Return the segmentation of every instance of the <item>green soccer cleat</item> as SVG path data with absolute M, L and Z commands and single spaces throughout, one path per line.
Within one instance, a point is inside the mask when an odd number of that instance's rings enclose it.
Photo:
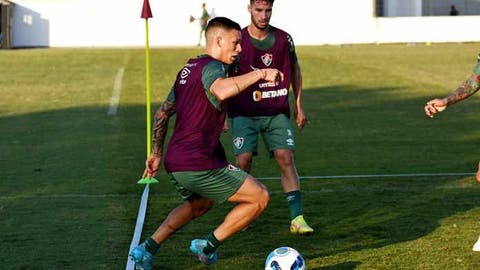
M 301 235 L 311 235 L 314 233 L 314 229 L 309 226 L 306 222 L 303 216 L 304 215 L 300 215 L 291 221 L 290 227 L 290 231 L 292 234 Z

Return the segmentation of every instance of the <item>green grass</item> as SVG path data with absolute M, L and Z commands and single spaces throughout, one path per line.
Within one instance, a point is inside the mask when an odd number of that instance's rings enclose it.
M 145 65 L 143 49 L 34 49 L 0 51 L 0 251 L 1 269 L 124 269 L 143 187 L 136 184 L 143 170 L 145 154 Z M 450 108 L 433 119 L 426 118 L 422 108 L 427 100 L 449 94 L 473 70 L 479 43 L 408 46 L 404 44 L 387 45 L 315 46 L 297 48 L 304 78 L 304 99 L 309 122 L 305 130 L 296 132 L 298 150 L 295 157 L 298 171 L 303 176 L 415 173 L 467 173 L 475 171 L 479 156 L 480 138 L 479 101 L 476 96 Z M 297 238 L 289 234 L 286 204 L 278 180 L 265 180 L 272 196 L 269 207 L 247 232 L 236 235 L 221 246 L 219 263 L 209 269 L 263 269 L 263 262 L 268 252 L 279 246 L 288 245 L 298 249 L 307 260 L 307 269 L 475 269 L 480 267 L 478 255 L 470 250 L 479 234 L 480 190 L 473 177 L 403 177 L 348 179 L 310 179 L 302 181 L 306 218 L 317 230 L 313 237 Z M 231 205 L 220 205 L 208 214 L 185 227 L 161 248 L 154 261 L 154 269 L 205 269 L 188 252 L 189 241 L 195 237 L 204 236 L 220 222 Z M 152 52 L 152 111 L 163 101 L 178 70 L 187 58 L 202 53 L 198 48 L 154 48 Z M 152 187 L 142 239 L 152 233 L 165 216 L 180 200 L 162 172 L 158 177 L 161 183 Z M 278 177 L 278 169 L 262 147 L 251 172 L 256 177 Z M 121 67 L 125 68 L 119 110 L 116 116 L 107 115 L 115 75 Z M 221 137 L 229 157 L 233 161 L 229 133 Z

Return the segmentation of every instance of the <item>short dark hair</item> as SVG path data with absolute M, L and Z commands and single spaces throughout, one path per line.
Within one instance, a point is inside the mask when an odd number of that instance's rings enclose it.
M 214 28 L 218 27 L 222 28 L 226 30 L 232 30 L 232 29 L 241 31 L 241 29 L 240 25 L 236 22 L 228 18 L 224 17 L 215 17 L 209 21 L 206 28 L 205 33 L 207 33 L 208 32 L 210 28 Z
M 272 4 L 273 5 L 274 4 L 274 0 L 260 0 L 261 1 L 265 1 Z M 257 0 L 250 0 L 250 4 L 254 4 L 252 3 L 259 0 Z

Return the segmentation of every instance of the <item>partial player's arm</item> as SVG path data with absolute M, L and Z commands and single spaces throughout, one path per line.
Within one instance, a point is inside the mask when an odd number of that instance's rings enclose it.
M 226 99 L 237 95 L 251 85 L 260 80 L 264 80 L 268 82 L 283 81 L 284 77 L 283 73 L 276 69 L 266 68 L 268 69 L 260 69 L 254 70 L 248 73 L 238 76 L 226 78 L 218 78 L 211 84 L 210 88 L 210 92 L 220 101 L 226 100 Z
M 437 113 L 444 111 L 447 107 L 465 99 L 471 96 L 475 93 L 480 89 L 480 75 L 474 72 L 450 95 L 441 99 L 435 99 L 428 101 L 424 109 L 427 116 L 432 117 Z
M 301 72 L 300 65 L 297 63 L 293 65 L 291 80 L 292 87 L 295 99 L 294 114 L 296 122 L 298 128 L 303 129 L 305 126 L 307 122 L 307 117 L 305 112 L 303 108 L 302 89 L 302 82 L 303 84 Z
M 299 129 L 303 129 L 307 122 L 307 117 L 303 107 L 302 91 L 303 85 L 303 80 L 301 70 L 296 53 L 294 44 L 293 39 L 290 35 L 287 35 L 287 39 L 290 47 L 289 49 L 290 53 L 291 71 L 291 83 L 295 99 L 294 114 L 296 123 Z
M 176 111 L 175 103 L 171 100 L 171 96 L 174 96 L 172 91 L 169 96 L 165 102 L 161 105 L 155 114 L 155 118 L 152 135 L 152 152 L 145 162 L 146 168 L 142 177 L 146 177 L 147 175 L 154 176 L 158 171 L 163 153 L 163 147 L 168 128 L 168 123 L 170 118 Z
M 452 94 L 446 97 L 447 101 L 447 106 L 452 105 L 456 103 L 469 97 L 479 90 L 480 82 L 480 75 L 478 74 L 472 73 Z

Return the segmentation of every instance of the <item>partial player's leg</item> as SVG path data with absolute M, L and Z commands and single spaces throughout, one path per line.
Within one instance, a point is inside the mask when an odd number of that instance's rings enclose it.
M 174 233 L 194 219 L 206 213 L 213 206 L 213 202 L 211 200 L 195 195 L 193 195 L 180 205 L 171 211 L 167 217 L 151 237 L 131 251 L 130 256 L 135 262 L 135 268 L 141 270 L 147 270 L 151 269 L 153 256 L 158 250 L 161 244 L 166 240 L 171 237 Z
M 290 227 L 291 233 L 301 235 L 310 235 L 314 233 L 314 229 L 310 227 L 304 218 L 302 207 L 302 197 L 300 189 L 299 178 L 293 159 L 293 151 L 284 149 L 273 150 L 276 160 L 281 172 L 281 182 L 289 207 L 291 220 Z
M 221 203 L 226 201 L 236 203 L 236 206 L 228 213 L 223 222 L 203 239 L 196 239 L 191 242 L 190 250 L 198 256 L 199 260 L 208 265 L 216 262 L 217 258 L 216 250 L 222 242 L 254 220 L 265 208 L 268 202 L 269 196 L 267 188 L 245 172 L 232 165 L 227 166 L 227 167 L 207 172 L 204 177 L 197 177 L 196 185 L 201 188 L 194 189 L 197 193 L 218 203 Z
M 479 183 L 480 181 L 480 162 L 479 160 L 478 169 L 476 175 L 476 179 Z
M 280 169 L 282 186 L 289 206 L 291 220 L 290 225 L 290 230 L 293 234 L 306 235 L 312 234 L 314 231 L 306 222 L 303 216 L 302 209 L 302 197 L 300 189 L 299 177 L 294 162 L 295 140 L 292 127 L 289 118 L 282 114 L 280 114 L 271 118 L 266 124 L 266 128 L 264 134 L 264 140 L 267 147 L 272 153 Z
M 236 155 L 236 165 L 241 169 L 249 173 L 251 170 L 252 163 L 253 157 L 253 153 L 251 152 L 246 152 L 248 153 L 243 153 Z
M 239 116 L 231 119 L 231 126 L 232 138 L 234 154 L 236 157 L 236 165 L 241 169 L 249 173 L 251 170 L 253 160 L 253 156 L 257 154 L 258 136 L 259 131 L 257 125 L 258 120 L 248 117 Z
M 224 220 L 223 223 L 218 226 L 214 233 L 218 240 L 223 241 L 242 229 L 256 219 L 265 209 L 269 200 L 269 194 L 267 188 L 253 177 L 249 175 L 238 191 L 228 199 L 228 201 L 237 204 L 227 215 Z
M 293 151 L 286 149 L 277 149 L 273 151 L 274 157 L 279 167 L 281 174 L 281 182 L 284 193 L 293 192 L 291 191 L 300 190 L 299 178 L 294 162 Z

